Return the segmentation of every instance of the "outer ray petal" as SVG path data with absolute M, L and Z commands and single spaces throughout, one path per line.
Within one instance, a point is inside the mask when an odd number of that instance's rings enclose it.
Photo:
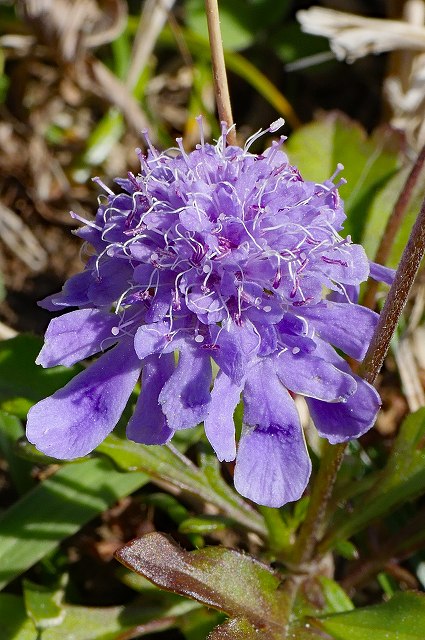
M 220 371 L 216 378 L 213 389 L 211 393 L 211 402 L 209 406 L 208 414 L 204 423 L 205 430 L 207 437 L 217 456 L 220 461 L 232 461 L 236 456 L 235 429 L 233 417 L 234 412 L 239 401 L 242 389 L 242 385 L 237 385 L 227 376 Z
M 133 414 L 127 426 L 127 437 L 132 440 L 144 444 L 153 444 L 157 445 L 166 443 L 172 436 L 174 432 L 168 425 L 166 418 L 158 401 L 159 395 L 163 387 L 174 371 L 174 354 L 164 354 L 160 356 L 154 355 L 146 358 L 143 364 L 142 379 L 142 388 Z
M 309 308 L 303 307 L 303 315 L 317 331 L 322 339 L 329 342 L 342 350 L 348 355 L 358 360 L 362 360 L 365 355 L 379 316 L 371 310 L 356 304 L 342 303 L 327 301 L 320 305 Z
M 353 376 L 338 369 L 324 359 L 302 352 L 295 354 L 290 349 L 273 359 L 278 378 L 285 387 L 293 392 L 328 402 L 340 402 L 346 400 L 355 393 L 357 385 Z
M 136 355 L 131 341 L 123 341 L 70 381 L 66 386 L 35 405 L 28 414 L 27 437 L 38 449 L 51 456 L 62 459 L 71 459 L 85 455 L 93 450 L 112 430 L 118 421 L 140 374 L 140 362 Z
M 75 310 L 51 320 L 45 335 L 45 342 L 36 361 L 44 367 L 51 367 L 59 365 L 70 366 L 102 350 L 102 343 L 108 340 L 104 347 L 110 347 L 116 340 L 111 332 L 112 328 L 117 324 L 117 316 L 94 309 Z
M 289 394 L 280 383 L 272 369 L 267 363 L 253 369 L 246 383 L 243 396 L 245 404 L 244 429 L 239 445 L 234 480 L 236 489 L 244 496 L 260 504 L 277 507 L 300 498 L 307 484 L 311 470 L 311 463 L 307 453 L 299 418 L 294 404 Z
M 212 375 L 210 359 L 209 355 L 187 348 L 181 351 L 176 370 L 165 384 L 159 396 L 159 401 L 166 416 L 170 428 L 175 430 L 194 427 L 206 418 L 211 399 L 210 392 L 210 387 Z
M 373 425 L 381 405 L 379 394 L 372 386 L 358 376 L 352 374 L 357 383 L 357 391 L 344 403 L 337 403 L 331 404 L 308 398 L 306 399 L 312 419 L 320 436 L 327 438 L 331 445 L 359 437 L 369 430 Z

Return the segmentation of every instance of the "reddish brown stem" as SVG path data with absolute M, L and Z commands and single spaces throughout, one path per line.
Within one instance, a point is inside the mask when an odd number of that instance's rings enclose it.
M 361 369 L 364 378 L 373 385 L 381 368 L 393 335 L 395 331 L 401 314 L 405 305 L 425 251 L 425 199 L 422 204 L 421 209 L 413 227 L 407 244 L 403 252 L 394 280 L 379 318 L 379 320 Z
M 375 382 L 389 347 L 391 339 L 396 329 L 400 316 L 405 305 L 421 261 L 425 253 L 425 199 L 412 230 L 377 325 L 361 369 L 362 376 L 371 384 Z M 317 542 L 320 538 L 328 507 L 339 468 L 342 462 L 346 446 L 345 444 L 331 445 L 325 443 L 320 467 L 314 482 L 309 507 L 306 518 L 302 526 L 294 548 L 293 557 L 294 563 L 301 564 L 309 561 L 313 558 Z
M 387 222 L 386 227 L 377 250 L 374 261 L 380 264 L 385 265 L 389 259 L 392 247 L 397 233 L 407 212 L 407 208 L 425 163 L 425 145 L 420 152 L 410 172 L 395 204 L 392 212 Z M 378 282 L 369 280 L 363 301 L 363 305 L 373 309 L 375 303 L 375 299 L 378 287 Z

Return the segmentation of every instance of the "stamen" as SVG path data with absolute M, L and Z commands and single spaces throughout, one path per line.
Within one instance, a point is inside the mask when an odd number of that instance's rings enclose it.
M 109 194 L 111 195 L 115 195 L 115 194 L 98 176 L 92 178 L 92 181 L 99 185 L 105 191 Z

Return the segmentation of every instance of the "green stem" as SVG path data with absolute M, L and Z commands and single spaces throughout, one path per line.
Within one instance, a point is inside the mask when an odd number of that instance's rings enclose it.
M 278 509 L 263 506 L 259 506 L 259 510 L 263 517 L 268 531 L 268 549 L 280 559 L 285 559 L 290 548 L 289 531 L 282 518 Z
M 218 112 L 220 121 L 225 121 L 229 128 L 233 123 L 233 119 L 224 56 L 223 46 L 220 27 L 218 4 L 217 0 L 205 0 L 205 4 L 211 53 L 215 94 Z M 227 137 L 228 143 L 232 145 L 236 143 L 236 134 L 233 127 L 229 132 Z

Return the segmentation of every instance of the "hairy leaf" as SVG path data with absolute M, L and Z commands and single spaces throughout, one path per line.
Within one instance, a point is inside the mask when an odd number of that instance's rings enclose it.
M 189 597 L 224 612 L 233 617 L 246 619 L 257 629 L 282 630 L 282 598 L 277 590 L 280 582 L 279 578 L 267 567 L 249 556 L 236 551 L 216 546 L 190 552 L 185 551 L 176 545 L 169 537 L 162 534 L 152 533 L 131 542 L 116 553 L 116 557 L 127 567 L 141 574 L 160 587 Z

